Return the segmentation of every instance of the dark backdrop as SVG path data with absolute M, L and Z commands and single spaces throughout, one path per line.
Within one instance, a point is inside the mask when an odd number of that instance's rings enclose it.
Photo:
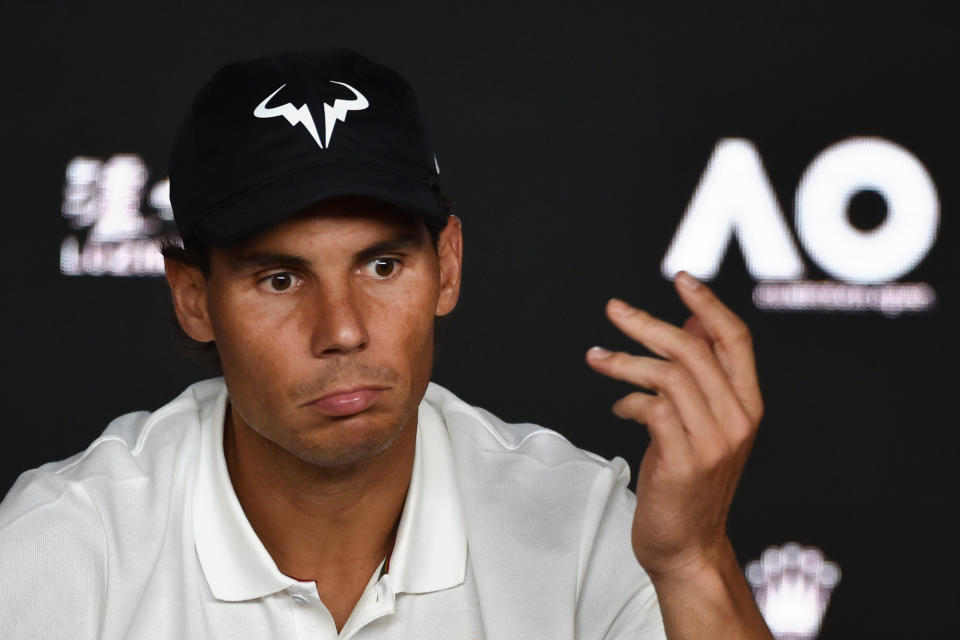
M 915 637 L 954 630 L 951 612 L 958 603 L 954 480 L 957 422 L 952 410 L 957 350 L 957 227 L 957 21 L 940 10 L 827 3 L 772 10 L 768 3 L 707 3 L 664 9 L 661 3 L 368 2 L 176 3 L 57 3 L 16 1 L 3 4 L 2 196 L 7 232 L 3 234 L 4 442 L 0 456 L 0 494 L 27 468 L 80 451 L 120 412 L 158 407 L 209 370 L 177 349 L 163 280 L 153 277 L 64 275 L 58 266 L 62 241 L 75 232 L 62 214 L 67 163 L 73 158 L 139 154 L 149 171 L 148 187 L 163 178 L 172 135 L 195 91 L 223 61 L 305 48 L 350 47 L 400 70 L 416 89 L 434 138 L 444 183 L 463 221 L 466 239 L 464 289 L 460 307 L 442 323 L 435 380 L 508 420 L 541 422 L 605 457 L 624 456 L 635 470 L 647 442 L 642 426 L 618 421 L 608 409 L 627 387 L 595 375 L 582 361 L 589 345 L 634 348 L 603 318 L 604 301 L 615 294 L 678 324 L 686 315 L 659 268 L 714 147 L 721 138 L 742 137 L 756 145 L 811 281 L 830 279 L 799 244 L 793 222 L 793 197 L 805 167 L 825 146 L 853 136 L 879 136 L 900 144 L 924 163 L 937 188 L 942 216 L 933 248 L 901 281 L 929 283 L 937 303 L 927 311 L 890 316 L 877 312 L 762 311 L 750 300 L 755 284 L 735 241 L 711 285 L 753 329 L 767 412 L 734 506 L 729 531 L 744 565 L 770 546 L 792 541 L 818 547 L 842 569 L 820 638 Z

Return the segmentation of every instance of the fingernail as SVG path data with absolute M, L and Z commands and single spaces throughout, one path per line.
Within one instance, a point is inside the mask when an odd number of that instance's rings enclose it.
M 701 283 L 695 278 L 683 270 L 677 273 L 677 278 L 681 286 L 691 291 L 699 288 Z
M 610 356 L 612 352 L 606 349 L 599 346 L 594 346 L 589 349 L 587 353 L 588 357 L 593 360 L 601 360 L 606 358 Z
M 621 300 L 614 298 L 610 300 L 609 307 L 611 312 L 618 315 L 625 315 L 629 313 L 631 309 L 629 305 Z

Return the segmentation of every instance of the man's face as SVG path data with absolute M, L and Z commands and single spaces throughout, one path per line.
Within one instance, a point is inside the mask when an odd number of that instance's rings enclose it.
M 194 338 L 215 339 L 234 413 L 256 432 L 301 459 L 319 467 L 363 462 L 386 450 L 416 412 L 432 371 L 434 317 L 451 311 L 458 296 L 460 263 L 459 226 L 455 220 L 443 231 L 435 251 L 424 224 L 383 203 L 363 198 L 341 198 L 324 202 L 265 231 L 240 247 L 211 250 L 209 274 L 198 297 L 207 315 L 196 332 L 185 327 Z

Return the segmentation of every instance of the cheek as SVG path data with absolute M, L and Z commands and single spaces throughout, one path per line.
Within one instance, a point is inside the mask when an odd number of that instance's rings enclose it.
M 224 374 L 233 396 L 254 397 L 266 390 L 272 396 L 290 374 L 284 375 L 285 368 L 289 368 L 293 361 L 292 354 L 296 339 L 292 331 L 296 325 L 287 314 L 278 313 L 276 308 L 269 313 L 239 296 L 211 300 L 211 321 Z
M 411 355 L 411 365 L 415 378 L 421 379 L 429 377 L 433 359 L 434 337 L 434 314 L 429 310 L 425 310 L 414 318 L 411 318 L 411 325 L 408 335 L 408 351 Z
M 376 353 L 382 348 L 388 348 L 392 353 L 391 357 L 399 368 L 405 369 L 415 385 L 429 377 L 433 356 L 434 325 L 438 286 L 431 280 L 424 280 L 417 288 L 412 287 L 404 294 L 393 297 L 389 300 L 381 300 L 371 314 L 372 322 L 367 326 L 370 333 L 372 351 Z

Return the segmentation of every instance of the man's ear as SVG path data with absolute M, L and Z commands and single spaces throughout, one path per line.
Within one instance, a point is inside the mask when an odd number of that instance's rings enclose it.
M 462 255 L 463 243 L 461 222 L 455 215 L 449 215 L 446 227 L 439 233 L 437 245 L 440 273 L 440 292 L 435 315 L 441 316 L 449 314 L 456 306 L 459 296 L 462 267 Z
M 214 340 L 214 335 L 208 312 L 206 289 L 206 279 L 201 270 L 174 259 L 167 258 L 164 262 L 166 278 L 170 288 L 175 314 L 182 329 L 192 339 L 199 342 L 209 342 Z

